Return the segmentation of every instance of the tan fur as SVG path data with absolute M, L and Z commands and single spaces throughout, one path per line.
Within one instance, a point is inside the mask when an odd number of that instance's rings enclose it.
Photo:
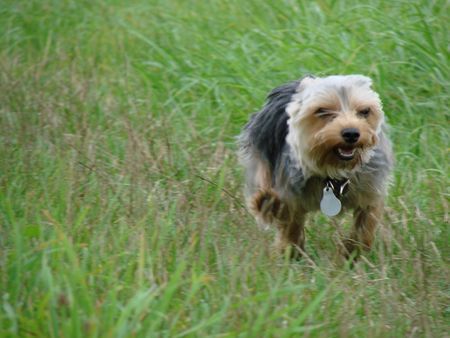
M 371 206 L 364 208 L 359 208 L 354 211 L 354 224 L 349 238 L 344 241 L 344 246 L 345 250 L 344 255 L 348 257 L 351 254 L 357 250 L 358 254 L 361 250 L 370 250 L 373 242 L 376 228 L 381 219 L 383 212 L 382 206 L 380 201 L 379 205 Z
M 271 179 L 271 172 L 268 166 L 264 162 L 260 161 L 259 161 L 257 165 L 255 180 L 260 188 L 261 189 L 265 190 L 270 188 L 272 184 Z
M 333 111 L 337 116 L 331 121 L 322 121 L 311 115 L 304 119 L 303 130 L 308 132 L 309 140 L 308 145 L 310 158 L 316 163 L 318 167 L 324 168 L 324 171 L 331 172 L 335 169 L 345 169 L 350 170 L 362 162 L 362 156 L 365 150 L 372 148 L 376 144 L 377 138 L 375 132 L 376 125 L 372 125 L 368 120 L 356 117 L 356 112 L 349 112 Z M 341 135 L 341 131 L 345 128 L 356 128 L 361 132 L 361 136 L 359 140 L 356 144 L 357 152 L 355 158 L 350 161 L 341 161 L 332 153 L 336 147 L 344 145 Z

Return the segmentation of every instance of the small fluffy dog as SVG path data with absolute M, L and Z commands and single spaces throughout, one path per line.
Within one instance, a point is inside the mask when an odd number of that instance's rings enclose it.
M 298 257 L 304 250 L 305 237 L 304 232 L 305 217 L 308 212 L 319 210 L 331 217 L 350 209 L 354 210 L 354 224 L 349 238 L 343 241 L 343 252 L 346 257 L 359 253 L 361 249 L 370 249 L 376 227 L 383 213 L 383 201 L 387 193 L 387 187 L 393 161 L 391 145 L 385 133 L 386 127 L 380 97 L 371 88 L 371 79 L 361 75 L 315 77 L 309 76 L 274 89 L 269 95 L 263 109 L 252 116 L 239 137 L 240 159 L 246 170 L 246 192 L 247 202 L 259 225 L 266 227 L 272 223 L 278 228 L 277 245 L 281 250 L 289 249 L 292 257 Z

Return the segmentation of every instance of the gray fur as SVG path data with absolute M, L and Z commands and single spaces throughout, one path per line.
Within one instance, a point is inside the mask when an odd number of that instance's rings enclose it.
M 267 101 L 262 110 L 252 115 L 239 138 L 241 152 L 246 153 L 250 153 L 254 151 L 258 152 L 262 160 L 266 161 L 273 171 L 283 153 L 283 149 L 285 146 L 285 142 L 288 131 L 287 121 L 289 117 L 286 112 L 286 105 L 292 101 L 292 97 L 295 93 L 300 81 L 295 81 L 281 86 L 271 91 L 267 98 Z

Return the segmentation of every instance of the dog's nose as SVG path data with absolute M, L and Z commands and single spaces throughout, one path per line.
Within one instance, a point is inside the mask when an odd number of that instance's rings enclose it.
M 341 131 L 341 134 L 345 142 L 348 143 L 352 144 L 358 141 L 360 134 L 359 130 L 355 128 L 346 128 Z

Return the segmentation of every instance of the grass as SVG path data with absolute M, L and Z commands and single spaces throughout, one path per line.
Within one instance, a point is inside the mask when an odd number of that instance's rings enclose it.
M 236 0 L 188 1 L 99 1 L 1 0 L 0 15 L 0 336 L 5 337 L 350 337 L 447 337 L 449 320 L 448 140 L 449 102 L 448 1 L 240 1 Z M 361 73 L 371 76 L 383 100 L 396 153 L 396 168 L 384 225 L 379 229 L 374 249 L 352 271 L 336 258 L 336 242 L 347 232 L 349 218 L 328 223 L 321 215 L 310 218 L 307 231 L 307 250 L 312 258 L 296 264 L 270 255 L 273 232 L 259 232 L 242 203 L 243 174 L 236 161 L 234 139 L 250 114 L 260 108 L 269 89 L 307 74 Z

